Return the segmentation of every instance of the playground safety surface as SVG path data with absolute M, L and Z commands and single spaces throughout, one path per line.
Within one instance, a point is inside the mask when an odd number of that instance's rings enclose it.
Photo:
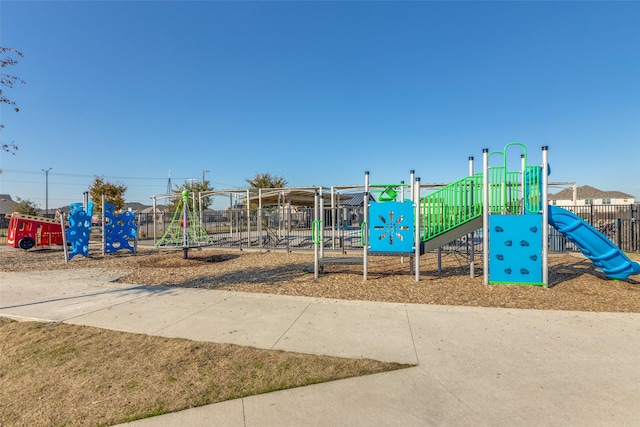
M 308 271 L 313 263 L 313 253 L 297 253 L 223 250 L 207 248 L 190 251 L 187 259 L 183 259 L 181 251 L 161 251 L 151 247 L 140 246 L 137 255 L 126 251 L 104 256 L 97 250 L 90 250 L 90 258 L 75 258 L 66 264 L 60 249 L 29 251 L 3 247 L 0 271 L 92 269 L 116 272 L 117 280 L 124 283 L 184 287 L 350 300 L 466 306 L 606 312 L 629 312 L 640 313 L 640 275 L 631 276 L 627 281 L 615 281 L 608 279 L 585 258 L 579 255 L 551 255 L 550 260 L 550 288 L 506 285 L 483 286 L 481 257 L 476 258 L 476 277 L 470 278 L 468 260 L 465 256 L 455 253 L 443 255 L 439 274 L 436 254 L 426 254 L 421 257 L 421 281 L 416 284 L 414 276 L 409 274 L 408 258 L 401 262 L 400 257 L 370 257 L 368 280 L 363 282 L 362 265 L 326 264 L 318 280 Z M 631 254 L 637 261 L 640 255 Z
M 199 341 L 213 341 L 289 351 L 415 364 L 413 368 L 243 398 L 133 422 L 138 426 L 207 425 L 251 426 L 336 425 L 364 426 L 373 425 L 438 426 L 639 425 L 640 371 L 636 370 L 640 349 L 637 339 L 640 318 L 638 313 L 593 313 L 613 303 L 625 298 L 626 305 L 617 304 L 617 311 L 638 311 L 637 284 L 606 281 L 583 258 L 552 258 L 552 281 L 557 284 L 549 289 L 515 286 L 482 286 L 482 278 L 469 279 L 461 261 L 453 256 L 443 258 L 442 277 L 438 277 L 435 257 L 424 255 L 422 282 L 416 283 L 398 259 L 384 258 L 372 260 L 369 278 L 365 283 L 358 270 L 325 272 L 318 281 L 302 270 L 312 260 L 309 254 L 263 253 L 255 252 L 193 251 L 185 261 L 180 252 L 160 253 L 141 248 L 139 254 L 96 255 L 65 264 L 59 251 L 22 252 L 2 250 L 0 268 L 1 283 L 0 315 L 46 320 Z M 299 294 L 318 292 L 327 299 L 264 293 Z M 583 313 L 550 304 L 553 300 L 563 300 Z M 406 299 L 400 303 L 362 301 L 371 298 Z M 513 309 L 526 303 L 532 308 L 552 308 L 556 311 Z M 491 305 L 508 308 L 457 307 L 451 305 Z

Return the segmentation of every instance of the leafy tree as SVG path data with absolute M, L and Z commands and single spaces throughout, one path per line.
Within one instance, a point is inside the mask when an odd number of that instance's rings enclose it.
M 252 179 L 245 179 L 251 188 L 284 188 L 287 184 L 286 179 L 282 176 L 276 176 L 266 172 L 264 173 L 256 173 Z M 251 208 L 257 208 L 258 204 L 252 202 L 250 205 Z
M 124 184 L 118 183 L 114 184 L 104 180 L 103 178 L 96 176 L 92 184 L 89 189 L 90 197 L 94 204 L 94 211 L 100 215 L 102 212 L 102 194 L 105 194 L 105 201 L 114 205 L 116 211 L 122 209 L 125 203 L 124 193 L 126 192 L 127 188 Z
M 288 184 L 285 178 L 281 176 L 275 176 L 268 173 L 258 173 L 251 179 L 245 179 L 251 188 L 283 188 Z
M 190 195 L 188 202 L 189 209 L 196 212 L 199 208 L 198 192 L 204 192 L 213 190 L 210 186 L 209 180 L 205 180 L 204 182 L 192 180 L 190 181 L 186 181 L 180 186 L 176 186 L 174 190 L 176 197 L 171 202 L 168 208 L 171 211 L 176 211 L 178 204 L 182 199 L 182 193 L 184 190 L 188 190 Z M 213 201 L 211 197 L 207 196 L 202 197 L 202 209 L 204 210 L 209 208 Z M 196 207 L 193 206 L 193 198 L 190 194 L 195 194 Z
M 14 208 L 14 211 L 24 215 L 39 215 L 39 209 L 36 203 L 28 199 L 23 199 L 16 197 L 17 202 Z
M 26 83 L 21 79 L 14 75 L 7 74 L 3 72 L 4 73 L 0 73 L 0 103 L 9 105 L 15 112 L 19 112 L 19 109 L 15 101 L 8 99 L 5 95 L 2 86 L 9 88 L 13 88 L 16 83 Z M 23 53 L 14 49 L 0 46 L 0 66 L 4 71 L 5 67 L 17 65 L 18 61 L 14 56 L 23 57 Z M 14 154 L 18 149 L 14 142 L 7 143 L 0 141 L 1 150 L 7 152 Z M 0 124 L 0 130 L 4 128 L 4 125 Z

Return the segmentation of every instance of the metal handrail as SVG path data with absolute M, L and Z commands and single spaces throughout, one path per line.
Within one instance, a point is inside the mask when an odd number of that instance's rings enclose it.
M 322 220 L 313 220 L 311 223 L 311 240 L 313 244 L 321 244 L 322 242 L 322 234 L 320 233 L 322 224 Z
M 424 242 L 449 231 L 482 215 L 482 174 L 478 173 L 452 183 L 422 198 L 418 206 L 422 226 L 419 239 Z

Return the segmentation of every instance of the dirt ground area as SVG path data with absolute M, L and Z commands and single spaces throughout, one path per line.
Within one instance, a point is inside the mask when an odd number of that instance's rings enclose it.
M 335 299 L 428 304 L 559 310 L 610 312 L 640 312 L 640 275 L 631 276 L 627 281 L 615 281 L 607 278 L 582 256 L 569 254 L 549 256 L 549 288 L 511 285 L 483 285 L 482 258 L 476 258 L 476 278 L 470 278 L 468 260 L 460 254 L 443 254 L 440 275 L 437 266 L 437 254 L 426 254 L 421 257 L 421 281 L 416 284 L 414 276 L 409 274 L 409 259 L 402 260 L 398 257 L 370 257 L 368 280 L 363 280 L 362 265 L 326 265 L 318 280 L 313 279 L 313 253 L 262 252 L 213 249 L 191 250 L 185 260 L 182 252 L 141 247 L 135 255 L 125 251 L 104 256 L 98 251 L 91 250 L 88 259 L 78 256 L 66 263 L 61 249 L 26 251 L 20 249 L 4 248 L 0 254 L 0 271 L 57 270 L 61 273 L 67 269 L 88 268 L 122 272 L 119 281 L 134 284 L 157 285 L 317 297 Z M 631 258 L 639 260 L 640 256 L 632 253 Z

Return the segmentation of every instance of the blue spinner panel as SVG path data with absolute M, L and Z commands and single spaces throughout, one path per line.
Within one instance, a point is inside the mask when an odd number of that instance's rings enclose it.
M 135 216 L 131 211 L 126 211 L 119 215 L 114 214 L 115 209 L 114 205 L 110 203 L 105 203 L 105 210 L 104 214 L 105 220 L 105 253 L 113 253 L 122 249 L 128 249 L 133 253 L 136 249 L 128 243 L 130 239 L 135 239 L 137 235 L 137 227 L 135 224 Z
M 414 236 L 415 226 L 414 207 L 412 203 L 390 202 L 384 203 L 371 203 L 369 214 L 369 240 L 371 252 L 392 253 L 409 253 L 414 252 Z
M 542 215 L 490 215 L 489 219 L 490 239 L 489 248 L 490 258 L 489 283 L 504 283 L 542 285 Z

